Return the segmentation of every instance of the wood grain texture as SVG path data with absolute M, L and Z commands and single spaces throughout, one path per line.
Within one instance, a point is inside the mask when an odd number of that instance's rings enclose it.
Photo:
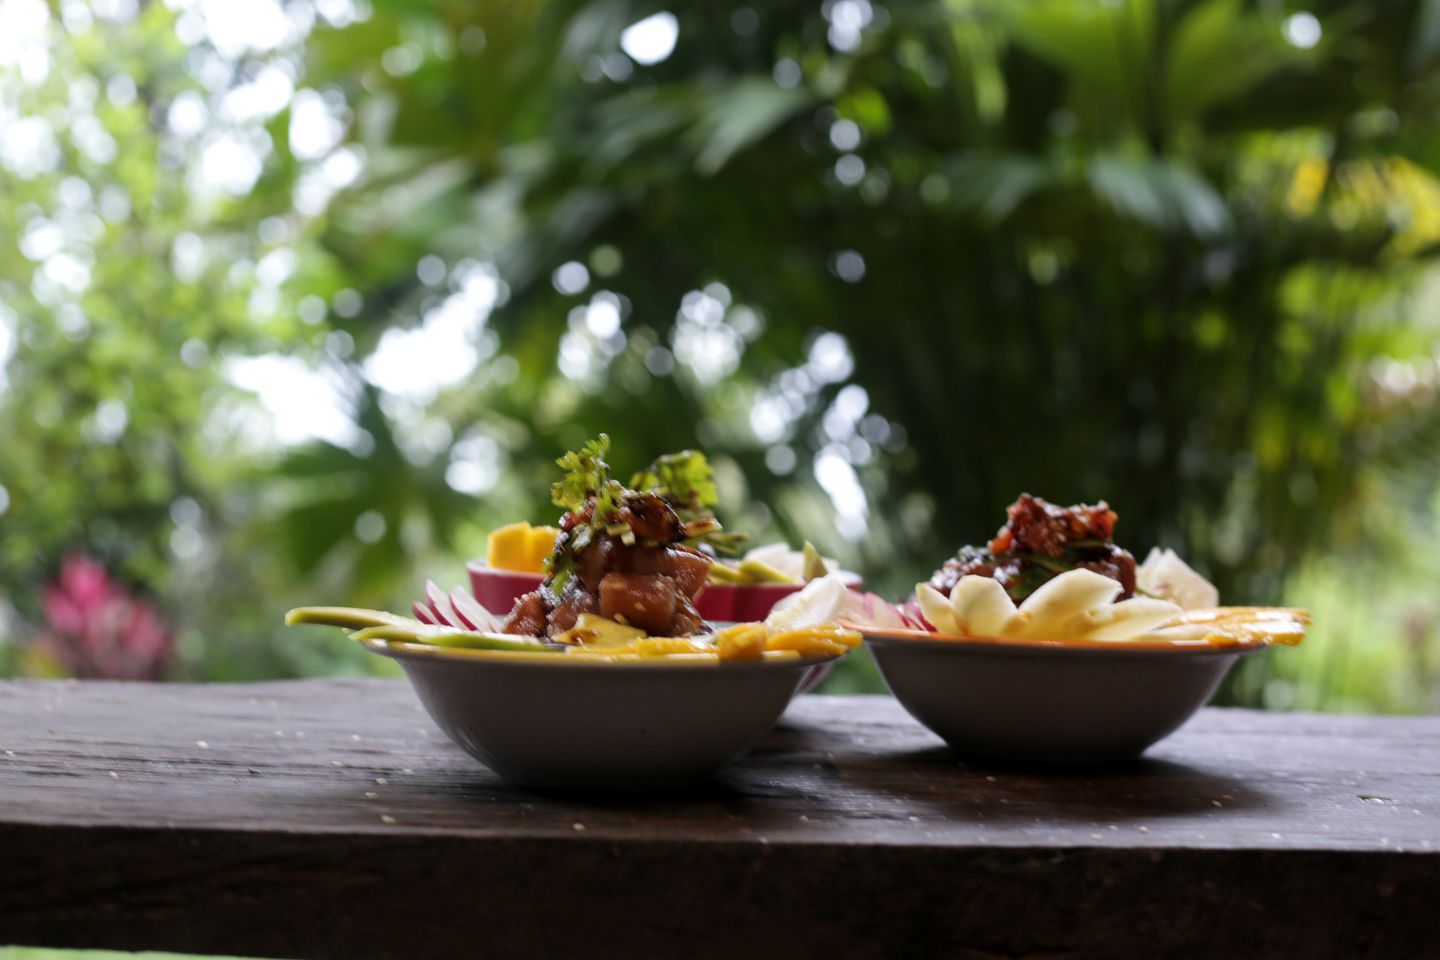
M 702 789 L 659 797 L 602 800 L 528 794 L 508 787 L 441 737 L 402 682 L 348 680 L 221 686 L 0 682 L 0 943 L 173 950 L 281 957 L 1062 957 L 1155 956 L 1440 957 L 1440 718 L 1333 717 L 1209 709 L 1135 767 L 1082 774 L 1038 774 L 963 766 L 887 697 L 801 697 L 763 746 Z

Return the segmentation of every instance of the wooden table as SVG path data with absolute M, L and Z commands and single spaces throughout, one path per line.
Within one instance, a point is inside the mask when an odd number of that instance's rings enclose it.
M 801 697 L 765 744 L 706 788 L 671 797 L 591 800 L 528 794 L 511 788 L 442 739 L 403 682 L 348 680 L 213 686 L 0 682 L 0 943 L 154 949 L 282 957 L 410 958 L 597 957 L 1088 957 L 1121 956 L 1440 957 L 1440 720 L 1207 711 L 1132 769 L 1041 776 L 960 765 L 887 697 Z

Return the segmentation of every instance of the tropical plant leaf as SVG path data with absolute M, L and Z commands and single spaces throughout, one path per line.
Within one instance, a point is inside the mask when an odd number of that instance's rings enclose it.
M 1203 178 L 1177 160 L 1159 160 L 1128 157 L 1111 153 L 1097 155 L 1091 163 L 1089 176 L 1091 187 L 1117 213 L 1163 231 L 1183 230 L 1199 237 L 1212 237 L 1224 231 L 1230 223 L 1229 212 L 1223 200 Z
M 711 175 L 719 171 L 735 155 L 758 142 L 799 111 L 815 102 L 815 95 L 802 86 L 791 89 L 782 88 L 768 78 L 746 77 L 725 88 L 706 95 L 699 119 L 689 132 L 688 137 L 698 148 L 695 160 L 696 170 L 703 175 Z
M 1304 59 L 1305 53 L 1284 39 L 1278 17 L 1245 12 L 1239 0 L 1206 0 L 1187 11 L 1176 27 L 1166 60 L 1165 88 L 1172 123 L 1188 119 L 1250 91 L 1264 79 Z

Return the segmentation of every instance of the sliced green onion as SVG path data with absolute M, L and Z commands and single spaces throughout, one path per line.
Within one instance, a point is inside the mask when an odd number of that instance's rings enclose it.
M 327 625 L 351 630 L 381 626 L 422 627 L 427 626 L 420 621 L 385 611 L 346 607 L 302 607 L 290 610 L 285 617 L 285 625 Z

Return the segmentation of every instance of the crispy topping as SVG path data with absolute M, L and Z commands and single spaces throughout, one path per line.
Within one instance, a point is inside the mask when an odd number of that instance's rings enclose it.
M 1117 600 L 1129 599 L 1136 591 L 1136 563 L 1132 554 L 1114 544 L 1112 538 L 1117 516 L 1104 501 L 1094 505 L 1059 506 L 1025 493 L 1007 509 L 1007 522 L 985 547 L 966 546 L 933 575 L 928 584 L 947 597 L 961 577 L 971 575 L 996 578 L 1015 602 L 1022 601 L 1054 576 L 1075 569 L 1087 569 L 1117 581 L 1122 587 Z

